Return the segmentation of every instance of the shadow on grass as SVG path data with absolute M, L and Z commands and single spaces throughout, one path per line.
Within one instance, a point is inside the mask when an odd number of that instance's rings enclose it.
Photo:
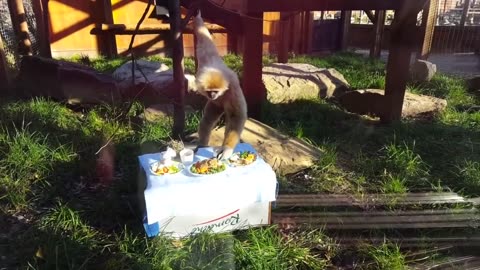
M 380 124 L 376 121 L 348 113 L 339 108 L 321 101 L 302 100 L 287 104 L 267 104 L 264 113 L 264 119 L 268 124 L 281 130 L 292 136 L 307 139 L 320 147 L 335 148 L 337 165 L 349 173 L 353 173 L 353 178 L 366 177 L 366 186 L 378 180 L 379 176 L 388 168 L 388 162 L 394 161 L 395 170 L 402 170 L 401 166 L 408 167 L 413 162 L 417 162 L 427 173 L 416 180 L 414 174 L 406 185 L 409 190 L 422 189 L 436 189 L 438 184 L 469 196 L 480 196 L 480 179 L 475 179 L 479 174 L 477 163 L 480 159 L 480 135 L 478 117 L 466 114 L 454 115 L 459 121 L 449 121 L 448 111 L 443 118 L 440 116 L 431 121 L 411 120 L 405 120 L 387 125 Z M 397 156 L 391 157 L 396 154 L 392 149 L 399 151 Z

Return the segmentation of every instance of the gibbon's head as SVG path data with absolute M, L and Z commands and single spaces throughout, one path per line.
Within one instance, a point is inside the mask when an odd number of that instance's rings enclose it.
M 198 88 L 202 94 L 206 96 L 209 100 L 214 100 L 222 96 L 229 87 L 229 84 L 222 72 L 216 69 L 209 69 L 202 73 L 197 80 Z

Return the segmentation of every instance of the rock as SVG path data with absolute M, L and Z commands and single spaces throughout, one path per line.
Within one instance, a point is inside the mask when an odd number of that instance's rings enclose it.
M 384 114 L 386 109 L 384 103 L 384 90 L 376 89 L 367 89 L 365 90 L 357 90 L 345 93 L 337 99 L 341 106 L 345 108 L 349 112 L 366 115 L 368 114 L 380 117 Z M 402 109 L 402 118 L 418 118 L 433 115 L 442 111 L 446 108 L 447 104 L 446 100 L 425 95 L 420 95 L 406 92 Z
M 148 122 L 157 122 L 162 121 L 169 117 L 173 117 L 174 111 L 174 105 L 172 104 L 154 104 L 145 109 L 144 113 L 140 115 L 140 119 L 141 118 Z M 185 112 L 188 113 L 193 111 L 192 107 L 188 106 L 185 106 Z
M 297 138 L 291 138 L 283 134 L 271 127 L 253 119 L 248 119 L 241 137 L 242 142 L 251 144 L 268 164 L 275 170 L 281 174 L 287 174 L 294 173 L 313 166 L 322 154 L 320 150 L 312 146 Z M 215 129 L 212 133 L 210 140 L 209 145 L 214 146 L 218 146 L 222 145 L 224 134 L 224 127 Z
M 467 88 L 468 91 L 475 94 L 480 95 L 480 76 L 477 76 L 470 78 L 466 80 Z
M 318 68 L 308 64 L 294 63 L 283 64 L 279 63 L 275 63 L 263 68 L 263 81 L 267 90 L 267 98 L 270 102 L 275 104 L 282 103 L 286 103 L 300 99 L 325 98 L 335 97 L 343 93 L 349 89 L 350 85 L 340 73 L 334 69 L 326 69 Z
M 173 71 L 163 64 L 158 62 L 153 62 L 142 60 L 136 60 L 136 68 L 134 73 L 135 77 L 135 84 L 133 87 L 132 84 L 131 61 L 124 64 L 114 71 L 112 76 L 116 79 L 123 97 L 126 100 L 137 98 L 147 106 L 158 104 L 171 104 L 176 94 L 177 89 L 175 89 L 173 82 Z M 195 104 L 200 103 L 203 107 L 204 102 L 195 91 L 195 77 L 190 74 L 184 74 L 188 84 L 188 90 L 185 94 L 185 100 L 186 104 Z
M 142 74 L 142 71 L 146 76 L 149 80 L 155 79 L 153 75 L 169 70 L 168 66 L 160 62 L 147 61 L 145 60 L 139 59 L 135 61 L 135 68 L 134 73 L 135 77 L 135 81 L 141 82 L 145 82 L 145 78 Z M 117 82 L 131 81 L 132 77 L 132 61 L 130 60 L 115 70 L 112 75 Z
M 431 80 L 435 74 L 437 70 L 436 65 L 430 62 L 423 60 L 416 60 L 412 65 L 410 69 L 410 76 L 412 81 L 419 82 L 427 82 Z
M 99 72 L 92 68 L 74 63 L 35 56 L 24 56 L 22 59 L 19 74 L 17 78 L 17 85 L 22 96 L 27 97 L 41 96 L 50 98 L 61 101 L 65 101 L 70 104 L 90 104 L 115 103 L 120 101 L 121 97 L 116 83 L 111 76 Z

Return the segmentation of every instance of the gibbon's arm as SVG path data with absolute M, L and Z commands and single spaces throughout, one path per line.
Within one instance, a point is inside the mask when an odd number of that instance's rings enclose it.
M 200 11 L 199 11 L 198 15 L 194 18 L 194 32 L 196 39 L 196 54 L 197 60 L 199 67 L 205 65 L 210 64 L 212 60 L 219 60 L 220 58 L 216 47 L 213 41 L 212 37 L 207 28 L 204 24 Z
M 204 147 L 208 145 L 211 133 L 211 132 L 218 122 L 220 118 L 224 112 L 223 108 L 216 105 L 212 102 L 208 101 L 203 112 L 204 114 L 200 123 L 198 132 L 199 138 L 199 147 Z

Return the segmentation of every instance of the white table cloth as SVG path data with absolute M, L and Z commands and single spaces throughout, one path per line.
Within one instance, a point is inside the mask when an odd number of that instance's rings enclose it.
M 150 164 L 160 159 L 160 153 L 139 156 L 139 161 L 146 174 L 147 183 L 144 195 L 147 219 L 149 225 L 172 216 L 205 215 L 218 211 L 241 208 L 257 202 L 268 202 L 275 201 L 276 197 L 277 181 L 275 173 L 269 164 L 259 157 L 256 162 L 250 165 L 241 167 L 227 167 L 226 171 L 215 175 L 194 176 L 189 173 L 187 168 L 177 174 L 160 176 L 154 175 L 149 168 Z M 194 158 L 194 162 L 204 159 L 213 157 L 213 147 L 199 149 Z M 257 152 L 250 144 L 241 143 L 236 146 L 235 151 L 248 151 Z

